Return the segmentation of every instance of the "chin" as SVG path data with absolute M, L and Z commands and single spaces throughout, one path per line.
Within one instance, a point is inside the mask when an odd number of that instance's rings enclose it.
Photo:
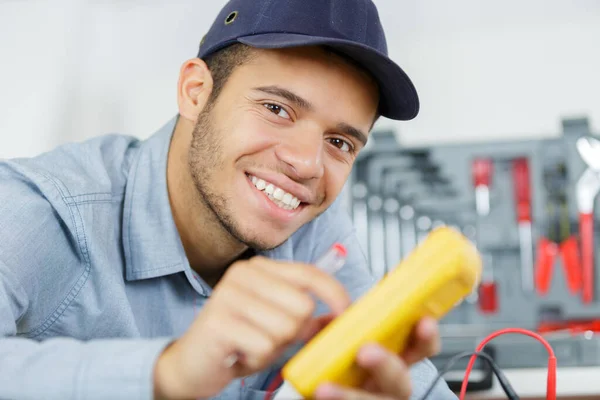
M 287 241 L 292 236 L 295 231 L 283 231 L 269 226 L 263 222 L 260 222 L 252 226 L 245 227 L 238 237 L 238 239 L 250 247 L 260 251 L 267 251 L 278 247 Z

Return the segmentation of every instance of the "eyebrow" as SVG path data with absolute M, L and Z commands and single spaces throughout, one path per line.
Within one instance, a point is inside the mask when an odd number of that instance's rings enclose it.
M 256 90 L 283 98 L 295 104 L 299 107 L 308 111 L 312 110 L 314 108 L 312 104 L 307 100 L 287 89 L 277 86 L 273 85 L 271 86 L 267 86 L 257 87 L 253 89 Z
M 364 147 L 367 143 L 367 136 L 365 133 L 358 129 L 348 124 L 344 123 L 340 123 L 337 125 L 337 129 L 343 133 L 354 138 L 360 142 L 361 142 Z
M 310 111 L 314 109 L 313 105 L 307 100 L 287 89 L 274 85 L 269 86 L 263 86 L 254 88 L 254 90 L 273 95 L 283 98 L 295 104 L 299 107 L 308 111 Z M 367 135 L 360 130 L 346 123 L 339 123 L 336 128 L 342 133 L 352 137 L 359 141 L 364 147 L 367 143 Z

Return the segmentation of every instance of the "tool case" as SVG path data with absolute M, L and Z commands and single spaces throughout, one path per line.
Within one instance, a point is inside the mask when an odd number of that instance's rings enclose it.
M 521 327 L 537 331 L 542 322 L 565 323 L 564 328 L 547 334 L 556 351 L 559 366 L 600 366 L 600 332 L 581 323 L 577 331 L 569 328 L 568 321 L 600 319 L 600 296 L 596 289 L 600 283 L 599 254 L 593 260 L 593 297 L 591 302 L 583 302 L 582 290 L 569 285 L 578 277 L 567 276 L 560 244 L 552 248 L 554 258 L 549 258 L 545 281 L 548 287 L 545 293 L 540 293 L 541 276 L 536 277 L 536 263 L 540 263 L 543 238 L 555 240 L 572 239 L 581 258 L 581 240 L 579 227 L 578 182 L 588 167 L 578 151 L 577 141 L 583 137 L 594 137 L 586 117 L 562 120 L 562 131 L 553 137 L 543 139 L 451 144 L 417 148 L 403 148 L 394 131 L 374 131 L 366 148 L 359 155 L 344 194 L 372 274 L 380 279 L 405 256 L 436 226 L 449 225 L 458 229 L 475 242 L 484 259 L 484 283 L 491 283 L 488 291 L 475 293 L 454 309 L 441 322 L 443 353 L 432 359 L 439 368 L 450 354 L 473 349 L 480 340 L 494 330 L 509 327 Z M 546 368 L 547 356 L 543 347 L 530 338 L 509 335 L 493 340 L 494 356 L 501 368 Z M 476 188 L 473 168 L 477 159 L 491 160 L 491 176 L 485 191 Z M 600 243 L 599 206 L 593 208 L 593 243 Z M 517 159 L 525 162 L 524 176 L 528 182 L 515 182 Z M 530 222 L 529 255 L 522 251 L 527 244 L 523 234 L 528 216 Z M 476 206 L 476 192 L 478 199 L 489 199 L 489 210 Z M 529 198 L 519 198 L 518 183 Z M 583 258 L 568 262 L 581 266 Z M 486 298 L 495 294 L 495 304 Z M 517 215 L 522 215 L 520 226 Z

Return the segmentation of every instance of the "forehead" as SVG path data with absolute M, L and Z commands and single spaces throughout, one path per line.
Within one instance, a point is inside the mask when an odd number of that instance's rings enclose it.
M 334 113 L 338 117 L 354 114 L 355 119 L 367 119 L 371 124 L 376 113 L 379 99 L 379 93 L 376 83 L 368 74 L 348 60 L 332 52 L 320 47 L 304 47 L 300 48 L 267 50 L 261 49 L 252 49 L 256 53 L 249 61 L 236 69 L 231 78 L 239 88 L 250 88 L 269 84 L 283 86 L 320 107 L 326 107 L 329 113 Z

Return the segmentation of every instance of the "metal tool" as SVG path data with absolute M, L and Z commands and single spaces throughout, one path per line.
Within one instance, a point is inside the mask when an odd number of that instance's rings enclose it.
M 415 229 L 415 211 L 410 204 L 422 203 L 423 199 L 437 198 L 438 207 L 441 201 L 445 202 L 444 196 L 436 196 L 431 187 L 430 181 L 430 175 L 435 168 L 428 168 L 424 170 L 408 169 L 403 165 L 393 165 L 389 164 L 383 168 L 382 189 L 384 193 L 397 199 L 400 208 L 396 216 L 386 210 L 396 209 L 394 202 L 388 202 L 388 209 L 383 203 L 387 215 L 393 217 L 384 219 L 386 230 L 386 240 L 387 268 L 394 266 L 401 259 L 407 255 L 415 248 L 417 241 Z M 392 247 L 398 234 L 400 238 L 401 246 Z M 400 232 L 396 234 L 396 223 L 398 223 Z M 434 185 L 442 185 L 440 182 Z M 391 262 L 396 257 L 395 262 Z
M 521 281 L 523 291 L 527 293 L 534 291 L 532 234 L 531 223 L 531 200 L 529 168 L 528 160 L 524 158 L 513 159 L 513 181 L 516 206 L 516 210 L 519 234 L 521 267 Z
M 467 302 L 471 304 L 477 304 L 481 313 L 486 314 L 495 314 L 498 310 L 498 300 L 497 281 L 495 278 L 492 253 L 484 251 L 481 253 L 483 265 L 481 282 L 477 289 L 466 298 Z M 479 221 L 477 221 L 477 226 L 468 225 L 464 228 L 463 232 L 468 239 L 472 241 L 475 246 L 482 252 L 479 235 L 481 231 Z
M 567 287 L 572 294 L 579 292 L 582 284 L 581 267 L 577 238 L 571 234 L 571 224 L 569 214 L 566 189 L 567 181 L 567 172 L 565 162 L 559 162 L 551 167 L 547 167 L 544 171 L 544 184 L 547 194 L 547 214 L 548 228 L 546 234 L 539 239 L 535 275 L 536 289 L 541 296 L 547 294 L 551 283 L 555 258 L 559 253 L 562 257 L 562 264 L 567 282 Z
M 472 173 L 473 183 L 475 190 L 476 211 L 479 216 L 485 216 L 489 214 L 490 208 L 490 190 L 491 180 L 493 173 L 493 160 L 486 158 L 476 158 L 472 164 Z
M 360 245 L 365 255 L 368 265 L 370 265 L 369 232 L 368 208 L 367 203 L 368 190 L 366 184 L 357 181 L 352 187 L 352 215 L 354 223 L 357 228 L 357 234 Z
M 576 145 L 579 155 L 586 164 L 589 167 L 596 171 L 600 171 L 600 160 L 598 157 L 600 154 L 600 140 L 592 137 L 588 137 L 584 136 L 577 140 Z
M 554 322 L 541 322 L 537 328 L 537 332 L 544 334 L 563 332 L 569 334 L 569 336 L 575 336 L 591 332 L 594 333 L 600 333 L 600 319 L 572 319 Z
M 385 235 L 385 249 L 386 259 L 385 274 L 402 259 L 400 223 L 400 217 L 399 213 L 400 205 L 397 199 L 390 196 L 384 200 L 383 208 L 385 213 L 384 223 Z
M 469 239 L 477 248 L 477 240 L 478 230 L 475 225 L 467 224 L 461 229 L 466 238 Z M 479 299 L 479 293 L 481 285 L 475 289 L 465 298 L 466 302 L 470 305 L 474 305 L 478 303 Z M 485 254 L 482 254 L 483 267 L 482 276 L 482 283 L 484 278 L 490 274 L 486 274 L 486 268 L 489 266 L 485 258 Z
M 407 170 L 403 167 L 390 167 L 383 169 L 382 186 L 383 193 L 386 197 L 383 207 L 385 214 L 384 222 L 385 232 L 386 266 L 386 273 L 393 267 L 414 248 L 415 236 L 415 230 L 413 218 L 414 213 L 406 218 L 402 218 L 400 206 L 409 203 L 403 192 L 406 187 L 423 186 L 420 182 L 421 177 L 419 172 L 414 170 Z
M 588 167 L 584 172 L 577 183 L 577 196 L 580 225 L 580 235 L 582 256 L 583 302 L 589 303 L 593 300 L 594 292 L 594 202 L 597 195 L 600 190 L 600 141 L 591 137 L 582 137 L 577 140 L 576 146 L 579 154 Z
M 370 189 L 376 192 L 381 192 L 384 181 L 384 171 L 387 169 L 391 169 L 402 170 L 408 173 L 412 172 L 414 174 L 414 165 L 413 160 L 405 156 L 401 156 L 393 154 L 390 154 L 373 159 L 366 167 L 366 181 Z
M 407 204 L 402 206 L 399 213 L 400 214 L 401 222 L 400 228 L 401 232 L 402 250 L 403 254 L 408 254 L 413 251 L 417 244 L 417 239 L 414 220 L 415 216 L 415 212 L 412 206 Z
M 432 222 L 431 218 L 425 215 L 422 215 L 417 218 L 416 224 L 417 230 L 417 243 L 419 244 L 423 242 L 427 237 L 431 230 L 432 226 Z
M 383 200 L 379 195 L 376 194 L 369 196 L 367 203 L 369 212 L 369 242 L 370 268 L 373 275 L 376 279 L 381 279 L 385 273 L 385 265 L 386 261 L 385 256 L 385 249 L 383 217 L 382 212 Z
M 487 216 L 490 211 L 490 189 L 493 172 L 493 160 L 489 158 L 476 158 L 472 164 L 472 176 L 475 193 L 475 203 L 477 215 L 481 217 Z M 490 253 L 482 253 L 483 263 L 483 273 L 482 280 L 479 286 L 476 298 L 480 311 L 485 314 L 492 314 L 498 312 L 497 285 L 494 274 L 494 270 L 493 259 Z M 478 237 L 474 243 L 479 242 Z M 477 234 L 481 229 L 476 229 Z M 480 225 L 478 220 L 476 225 Z

